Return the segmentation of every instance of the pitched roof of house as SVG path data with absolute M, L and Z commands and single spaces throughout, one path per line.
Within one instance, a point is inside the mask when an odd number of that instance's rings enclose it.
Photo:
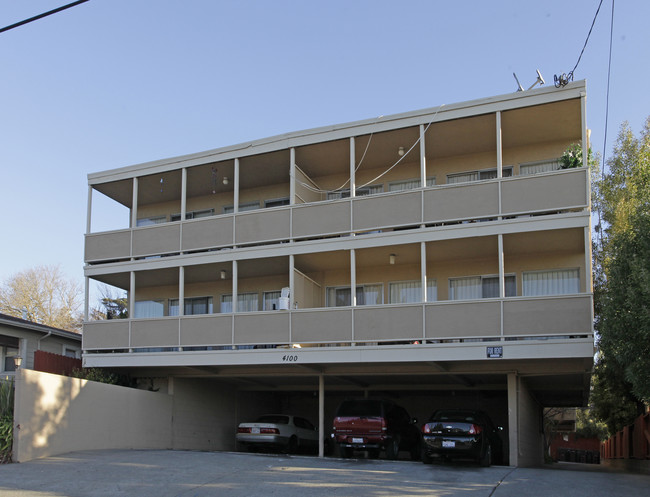
M 71 339 L 81 341 L 82 335 L 78 333 L 57 328 L 26 320 L 12 316 L 0 313 L 0 325 L 4 325 L 45 333 L 50 333 L 53 335 Z

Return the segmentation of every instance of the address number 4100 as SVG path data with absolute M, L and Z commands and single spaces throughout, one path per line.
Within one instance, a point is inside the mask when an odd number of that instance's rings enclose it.
M 283 355 L 282 360 L 282 362 L 297 362 L 298 360 L 298 356 L 296 355 Z

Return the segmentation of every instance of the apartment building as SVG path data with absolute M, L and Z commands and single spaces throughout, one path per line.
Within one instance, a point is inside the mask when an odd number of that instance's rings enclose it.
M 296 132 L 199 153 L 89 174 L 87 233 L 85 239 L 86 318 L 83 335 L 84 365 L 119 369 L 188 400 L 185 420 L 209 430 L 216 413 L 231 413 L 218 421 L 212 448 L 233 448 L 236 423 L 250 414 L 292 409 L 317 421 L 325 437 L 337 402 L 345 396 L 386 396 L 397 399 L 422 421 L 438 407 L 483 407 L 503 428 L 510 464 L 532 464 L 541 458 L 541 408 L 586 404 L 593 351 L 589 168 L 561 169 L 559 158 L 573 144 L 588 148 L 584 81 L 558 88 L 546 88 Z M 92 282 L 111 285 L 128 293 L 129 319 L 88 321 Z M 106 231 L 92 230 L 100 201 L 114 204 L 124 211 L 122 229 Z M 199 438 L 187 437 L 184 447 L 200 447 Z

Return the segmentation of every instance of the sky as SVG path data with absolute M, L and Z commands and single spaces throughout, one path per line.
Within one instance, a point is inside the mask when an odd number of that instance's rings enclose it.
M 65 277 L 83 284 L 83 238 L 86 231 L 87 174 L 215 148 L 285 133 L 516 92 L 515 71 L 524 89 L 534 84 L 538 68 L 549 87 L 555 76 L 570 72 L 578 60 L 600 0 L 491 1 L 477 0 L 327 0 L 91 0 L 73 8 L 0 34 L 0 207 L 3 214 L 0 234 L 0 283 L 19 272 L 40 265 L 59 265 Z M 587 125 L 591 130 L 592 150 L 609 157 L 622 121 L 628 121 L 637 136 L 650 112 L 648 52 L 650 48 L 650 1 L 628 0 L 615 2 L 608 114 L 606 108 L 612 0 L 604 0 L 589 41 L 574 74 L 575 80 L 587 79 Z M 0 28 L 61 6 L 73 0 L 0 0 Z M 93 198 L 93 218 L 105 208 Z M 606 116 L 608 121 L 607 145 L 604 149 Z

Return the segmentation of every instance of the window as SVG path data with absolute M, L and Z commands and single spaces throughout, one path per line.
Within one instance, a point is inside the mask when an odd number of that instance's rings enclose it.
M 8 372 L 15 371 L 15 365 L 14 358 L 18 356 L 19 352 L 18 348 L 9 346 L 0 347 L 0 356 L 3 357 L 4 368 L 3 371 Z
M 80 358 L 80 349 L 70 348 L 64 345 L 63 350 L 63 354 L 65 357 L 76 358 Z
M 188 315 L 213 314 L 213 301 L 212 297 L 193 297 L 193 298 L 184 298 L 184 315 Z M 179 299 L 169 299 L 169 316 L 179 316 Z
M 389 301 L 391 304 L 406 303 L 415 303 L 422 302 L 421 291 L 422 285 L 420 280 L 413 280 L 411 281 L 389 283 Z M 437 300 L 437 284 L 435 279 L 429 279 L 427 282 L 427 302 L 432 302 Z
M 528 175 L 559 170 L 560 168 L 560 163 L 559 159 L 551 159 L 549 160 L 539 161 L 522 164 L 520 164 L 520 175 Z
M 499 297 L 499 276 L 472 276 L 474 277 L 450 278 L 449 283 L 449 300 L 464 300 Z M 516 279 L 515 275 L 507 275 L 505 278 L 505 296 L 508 297 L 516 296 Z
M 264 207 L 267 208 L 277 207 L 281 206 L 285 206 L 290 204 L 289 197 L 284 197 L 286 198 L 273 199 L 264 201 Z
M 393 182 L 389 183 L 388 191 L 390 192 L 408 190 L 418 188 L 420 187 L 420 179 L 420 178 Z M 431 177 L 426 179 L 426 186 L 428 187 L 435 186 L 436 182 L 435 177 Z
M 237 312 L 254 312 L 259 310 L 258 303 L 258 293 L 243 293 L 237 295 Z M 221 302 L 220 313 L 229 313 L 233 312 L 232 307 L 232 294 L 230 294 L 221 296 Z
M 187 220 L 191 219 L 195 219 L 213 216 L 214 214 L 214 209 L 206 209 L 202 210 L 199 210 L 186 212 L 186 218 Z M 179 221 L 181 218 L 181 214 L 180 213 L 176 214 L 171 214 L 171 221 Z
M 274 310 L 279 309 L 279 299 L 281 295 L 281 291 L 270 291 L 263 293 L 263 310 L 267 311 L 270 310 Z
M 136 226 L 140 227 L 141 226 L 148 226 L 158 224 L 166 223 L 168 218 L 164 215 L 161 216 L 159 216 L 143 218 L 137 219 Z
M 451 174 L 447 175 L 447 184 L 454 184 L 468 182 L 491 179 L 497 178 L 497 168 L 477 171 L 467 171 L 467 172 Z M 511 177 L 513 172 L 512 166 L 502 168 L 502 177 Z
M 164 302 L 161 300 L 148 300 L 146 301 L 136 301 L 135 304 L 135 311 L 134 309 L 135 318 L 149 318 L 164 317 Z
M 360 285 L 356 287 L 356 300 L 357 305 L 379 305 L 383 303 L 383 284 L 368 284 L 366 285 Z M 327 307 L 351 306 L 351 291 L 349 286 L 347 287 L 331 287 L 327 289 Z
M 241 203 L 240 202 L 238 211 L 241 212 L 255 210 L 260 208 L 260 204 L 258 200 L 253 202 Z M 234 206 L 224 206 L 223 210 L 224 214 L 230 214 L 234 213 Z
M 554 270 L 527 272 L 523 272 L 523 296 L 529 296 L 556 295 L 580 293 L 579 269 L 561 269 L 559 270 Z
M 361 187 L 356 188 L 355 193 L 356 196 L 365 196 L 373 194 L 382 193 L 383 191 L 383 184 L 381 185 L 376 185 Z M 328 192 L 327 197 L 328 200 L 346 198 L 350 198 L 350 189 L 345 189 L 333 192 Z

